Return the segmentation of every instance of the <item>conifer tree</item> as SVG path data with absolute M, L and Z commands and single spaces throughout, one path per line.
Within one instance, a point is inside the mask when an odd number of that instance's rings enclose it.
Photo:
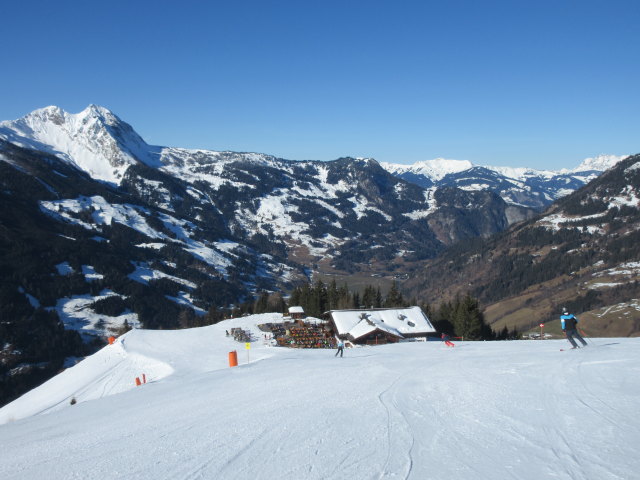
M 327 301 L 326 310 L 333 310 L 338 308 L 339 299 L 340 293 L 337 286 L 335 279 L 332 279 L 327 290 Z
M 394 280 L 390 289 L 385 299 L 384 303 L 384 307 L 390 308 L 395 307 L 404 307 L 404 299 L 397 287 L 396 281 Z
M 495 338 L 490 328 L 485 324 L 484 317 L 479 307 L 478 300 L 467 294 L 463 299 L 457 298 L 453 307 L 452 319 L 456 336 L 471 340 L 491 340 Z
M 254 305 L 254 313 L 263 313 L 267 312 L 268 308 L 268 300 L 269 296 L 267 292 L 262 292 L 261 294 L 256 301 Z

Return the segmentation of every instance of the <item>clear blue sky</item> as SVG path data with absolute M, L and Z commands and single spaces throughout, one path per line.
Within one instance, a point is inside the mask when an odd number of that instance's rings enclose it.
M 2 58 L 0 74 L 0 119 L 16 119 L 41 106 L 57 105 L 74 114 L 92 103 L 107 107 L 130 124 L 151 144 L 268 153 L 290 159 L 333 159 L 343 156 L 368 156 L 383 161 L 406 163 L 438 157 L 465 159 L 482 164 L 554 168 L 575 166 L 584 158 L 602 153 L 621 154 L 640 152 L 640 0 L 373 1 L 132 1 L 26 1 L 2 4 Z

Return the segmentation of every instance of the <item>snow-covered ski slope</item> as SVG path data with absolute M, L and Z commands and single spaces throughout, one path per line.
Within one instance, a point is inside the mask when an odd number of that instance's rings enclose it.
M 449 349 L 436 341 L 347 349 L 344 358 L 335 358 L 332 350 L 286 349 L 266 346 L 261 340 L 251 343 L 249 364 L 245 345 L 225 336 L 225 330 L 239 326 L 259 334 L 254 325 L 281 318 L 271 314 L 229 321 L 205 328 L 176 331 L 135 331 L 0 410 L 0 447 L 0 478 L 5 479 L 372 479 L 606 479 L 639 479 L 640 408 L 640 339 L 592 339 L 589 348 L 561 352 L 567 341 L 466 342 Z M 227 353 L 237 348 L 240 366 L 228 369 Z M 149 383 L 135 388 L 133 379 L 145 372 Z M 69 406 L 71 394 L 79 403 Z

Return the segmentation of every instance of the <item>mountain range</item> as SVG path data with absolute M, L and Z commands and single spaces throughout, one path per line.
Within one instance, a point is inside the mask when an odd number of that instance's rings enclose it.
M 560 335 L 558 316 L 564 307 L 579 315 L 589 324 L 589 334 L 605 336 L 636 336 L 640 334 L 640 178 L 640 154 L 626 158 L 581 189 L 557 201 L 542 214 L 482 241 L 469 240 L 458 244 L 425 263 L 415 275 L 405 283 L 404 287 L 418 297 L 434 303 L 469 293 L 481 300 L 487 321 L 495 330 L 515 328 L 519 331 L 537 330 L 540 323 L 550 326 Z
M 436 160 L 403 167 L 385 164 L 366 158 L 343 158 L 332 161 L 293 161 L 257 153 L 223 152 L 148 145 L 132 127 L 105 108 L 93 105 L 75 115 L 54 106 L 35 111 L 18 120 L 0 122 L 0 302 L 0 375 L 6 400 L 59 370 L 70 357 L 83 355 L 92 339 L 104 337 L 126 325 L 153 328 L 172 328 L 201 324 L 206 315 L 220 319 L 221 308 L 245 301 L 262 291 L 290 291 L 293 286 L 322 276 L 410 278 L 406 287 L 430 300 L 430 293 L 418 288 L 411 278 L 421 278 L 420 267 L 453 246 L 498 234 L 521 222 L 534 219 L 541 208 L 584 185 L 610 165 L 628 161 L 614 156 L 591 159 L 573 171 L 550 172 L 474 166 L 467 162 Z

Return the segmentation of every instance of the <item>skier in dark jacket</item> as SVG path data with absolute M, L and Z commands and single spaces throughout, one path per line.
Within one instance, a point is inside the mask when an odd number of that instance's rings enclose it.
M 579 348 L 574 339 L 574 338 L 578 339 L 582 344 L 583 346 L 587 346 L 586 342 L 578 332 L 577 327 L 578 319 L 573 314 L 569 314 L 567 309 L 565 307 L 561 316 L 561 325 L 562 329 L 565 333 L 567 338 L 572 345 L 572 349 Z

